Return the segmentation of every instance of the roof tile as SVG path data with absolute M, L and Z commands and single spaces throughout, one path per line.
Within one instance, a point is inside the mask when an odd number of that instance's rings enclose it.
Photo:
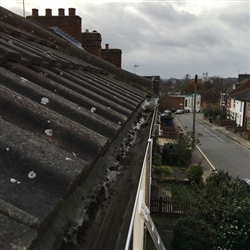
M 83 220 L 84 211 L 91 211 L 94 203 L 91 199 L 97 197 L 97 192 L 104 190 L 103 183 L 107 183 L 107 172 L 113 159 L 127 151 L 129 141 L 124 139 L 131 129 L 140 110 L 141 105 L 147 97 L 151 86 L 151 81 L 142 78 L 106 62 L 71 44 L 57 35 L 51 30 L 17 15 L 5 9 L 0 7 L 0 101 L 1 105 L 0 114 L 0 186 L 0 217 L 1 225 L 0 244 L 6 249 L 30 249 L 34 243 L 46 237 L 45 233 L 54 223 L 58 234 L 48 237 L 52 241 L 51 246 L 63 239 L 63 235 L 67 220 L 74 218 Z M 65 211 L 60 218 L 59 211 Z M 68 211 L 70 205 L 74 212 Z M 61 219 L 60 227 L 56 222 Z M 115 147 L 120 143 L 121 149 Z M 146 143 L 148 137 L 144 134 Z M 112 161 L 108 158 L 112 154 Z

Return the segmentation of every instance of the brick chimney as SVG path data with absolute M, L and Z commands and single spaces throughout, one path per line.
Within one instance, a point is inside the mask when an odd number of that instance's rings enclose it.
M 122 51 L 119 49 L 111 49 L 109 48 L 109 44 L 105 44 L 105 49 L 101 49 L 101 57 L 102 59 L 111 63 L 120 68 L 121 68 L 121 61 Z
M 68 34 L 76 40 L 81 44 L 82 42 L 82 29 L 81 25 L 82 21 L 80 17 L 75 15 L 75 9 L 73 8 L 69 8 L 69 15 L 65 17 L 65 11 L 63 8 L 59 8 L 58 11 L 58 16 L 52 16 L 52 10 L 48 8 L 46 9 L 45 10 L 45 16 L 38 16 L 38 9 L 32 9 L 32 16 L 25 17 L 48 27 L 53 27 L 53 26 L 57 27 L 63 31 Z
M 39 16 L 38 11 L 38 9 L 32 9 L 32 16 Z
M 69 16 L 75 16 L 75 10 L 77 9 L 73 8 L 69 8 L 68 10 L 69 12 Z
M 63 8 L 59 8 L 58 11 L 58 16 L 65 16 L 65 12 L 64 14 L 65 10 Z
M 46 13 L 46 16 L 52 16 L 52 9 L 45 9 Z
M 87 30 L 86 28 L 85 32 L 82 33 L 82 46 L 85 50 L 94 55 L 98 57 L 100 57 L 101 49 L 101 42 L 102 40 L 100 32 L 99 34 L 95 29 L 93 32 L 89 32 L 88 28 Z

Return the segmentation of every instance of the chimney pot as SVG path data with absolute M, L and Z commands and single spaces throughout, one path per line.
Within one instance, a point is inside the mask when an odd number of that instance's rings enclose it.
M 46 13 L 46 16 L 52 16 L 52 9 L 45 9 Z
M 73 8 L 69 8 L 69 16 L 75 16 L 75 10 L 77 9 Z
M 38 16 L 38 9 L 32 9 L 32 16 Z
M 65 10 L 63 8 L 59 8 L 58 11 L 58 15 L 60 16 L 64 16 L 65 15 L 64 12 Z
M 85 29 L 85 32 L 88 33 L 89 31 L 89 29 Z
M 108 48 L 109 50 L 109 44 L 105 44 L 107 50 Z

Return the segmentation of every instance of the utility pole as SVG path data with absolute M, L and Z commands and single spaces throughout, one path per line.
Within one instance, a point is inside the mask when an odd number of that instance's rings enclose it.
M 196 100 L 197 84 L 197 73 L 195 76 L 194 92 L 194 97 L 193 112 L 193 132 L 192 136 L 193 134 L 192 143 L 192 147 L 194 150 L 195 142 L 195 127 L 196 111 Z

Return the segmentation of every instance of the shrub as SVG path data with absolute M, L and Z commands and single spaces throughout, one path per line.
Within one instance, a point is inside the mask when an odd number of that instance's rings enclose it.
M 208 118 L 206 117 L 213 117 L 215 119 L 218 114 L 219 116 L 220 112 L 220 104 L 218 103 L 213 104 L 209 103 L 203 103 L 202 105 L 202 109 L 204 116 L 204 117 Z
M 219 171 L 211 174 L 207 179 L 204 186 L 193 185 L 195 194 L 192 198 L 192 204 L 187 211 L 184 218 L 177 223 L 174 230 L 174 239 L 173 243 L 176 249 L 180 250 L 185 249 L 210 249 L 214 250 L 219 249 L 235 249 L 248 250 L 250 245 L 250 219 L 250 203 L 249 192 L 242 180 L 238 178 L 233 178 L 228 172 Z
M 250 219 L 249 221 L 250 215 L 250 198 L 247 198 L 238 203 L 232 203 L 232 206 L 227 210 L 223 212 L 222 216 L 222 220 L 220 226 L 217 230 L 217 236 L 212 249 L 216 250 L 217 249 L 243 249 L 241 250 L 247 249 L 250 245 Z
M 165 164 L 172 165 L 176 165 L 182 167 L 187 167 L 188 163 L 190 160 L 192 152 L 192 139 L 187 135 L 183 135 L 176 139 L 174 143 L 169 143 L 164 145 L 162 152 L 162 163 Z
M 162 160 L 161 161 L 161 157 L 162 159 L 161 154 L 157 153 L 153 158 L 153 165 L 156 166 L 161 166 L 161 162 Z
M 183 184 L 182 182 L 176 182 L 171 184 L 172 194 L 172 198 L 177 198 L 181 199 L 188 200 L 192 199 L 192 196 L 195 195 L 193 192 L 192 186 Z
M 171 167 L 167 166 L 153 166 L 153 169 L 154 173 L 158 179 L 159 178 L 161 181 L 162 177 L 165 177 L 170 176 L 174 174 L 173 169 L 172 171 Z
M 215 232 L 206 222 L 202 220 L 198 220 L 192 217 L 185 217 L 187 218 L 182 218 L 178 220 L 177 224 L 174 229 L 174 238 L 172 244 L 174 248 L 174 249 L 183 250 L 203 250 L 208 249 L 209 246 L 206 243 L 208 239 L 212 240 L 214 238 Z M 196 229 L 198 228 L 199 230 Z
M 188 168 L 185 172 L 190 181 L 194 181 L 199 183 L 202 177 L 204 170 L 203 172 L 203 167 L 199 165 L 193 165 L 189 167 Z

